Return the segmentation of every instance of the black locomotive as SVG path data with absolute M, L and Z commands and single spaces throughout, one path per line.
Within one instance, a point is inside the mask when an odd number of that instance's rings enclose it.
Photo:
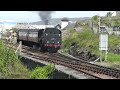
M 23 46 L 24 45 L 36 47 L 40 49 L 40 51 L 45 51 L 46 53 L 46 51 L 55 53 L 60 49 L 61 45 L 61 36 L 62 34 L 60 30 L 56 28 L 46 28 L 44 29 L 22 29 L 18 30 L 17 35 L 17 39 L 18 43 L 20 41 L 22 41 Z

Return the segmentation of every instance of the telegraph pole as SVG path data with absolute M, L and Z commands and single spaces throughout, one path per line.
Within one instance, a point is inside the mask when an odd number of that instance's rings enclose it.
M 99 25 L 99 33 L 100 31 L 100 15 L 99 18 L 99 23 L 98 21 Z
M 102 64 L 102 50 L 100 48 L 100 61 Z M 101 33 L 100 26 L 100 16 L 98 14 L 99 18 L 99 33 Z M 101 36 L 101 35 L 100 34 L 100 36 Z

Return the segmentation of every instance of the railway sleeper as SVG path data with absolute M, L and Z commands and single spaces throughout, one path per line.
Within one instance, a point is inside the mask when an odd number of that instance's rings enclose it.
M 110 74 L 111 75 L 115 72 L 112 71 L 108 73 Z
M 72 66 L 75 68 L 79 70 L 81 69 L 85 70 L 85 67 L 78 67 Z
M 84 69 L 85 71 L 85 67 L 79 67 L 80 69 Z
M 102 74 L 103 74 L 103 71 L 100 70 L 99 73 Z
M 106 68 L 107 72 L 108 70 L 110 74 L 114 73 L 118 73 L 118 77 L 120 74 L 119 70 L 109 68 L 105 67 L 102 67 L 101 65 L 101 69 L 105 70 Z
M 116 74 L 115 73 L 110 76 L 116 77 Z
M 101 69 L 99 68 L 99 72 L 103 74 L 107 71 L 103 69 Z
M 116 77 L 116 74 L 114 73 L 112 73 L 108 71 L 106 71 L 105 74 L 111 76 Z
M 118 78 L 120 78 L 120 76 L 118 74 L 114 74 L 111 76 Z
M 116 78 L 119 78 L 120 80 L 120 74 L 116 74 Z
M 109 72 L 107 70 L 103 70 L 103 74 L 109 75 Z
M 80 66 L 74 64 L 75 65 L 71 65 L 73 66 L 71 67 L 82 68 L 84 67 Z
M 93 67 L 93 72 L 96 73 L 98 73 L 98 70 L 94 68 Z
M 103 74 L 103 70 L 101 69 L 97 69 L 97 71 L 101 74 Z
M 91 71 L 93 71 L 92 67 L 86 66 L 85 65 L 86 70 Z

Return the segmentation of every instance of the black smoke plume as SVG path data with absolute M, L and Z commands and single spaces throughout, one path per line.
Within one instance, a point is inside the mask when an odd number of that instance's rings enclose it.
M 52 16 L 50 15 L 55 11 L 39 11 L 38 13 L 41 19 L 44 23 L 46 25 L 48 25 L 50 20 L 51 20 Z

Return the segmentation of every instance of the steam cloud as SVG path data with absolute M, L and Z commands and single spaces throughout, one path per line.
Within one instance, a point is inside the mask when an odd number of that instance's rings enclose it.
M 55 11 L 39 11 L 38 13 L 41 19 L 44 23 L 44 24 L 48 25 L 48 24 L 52 17 L 51 14 Z

